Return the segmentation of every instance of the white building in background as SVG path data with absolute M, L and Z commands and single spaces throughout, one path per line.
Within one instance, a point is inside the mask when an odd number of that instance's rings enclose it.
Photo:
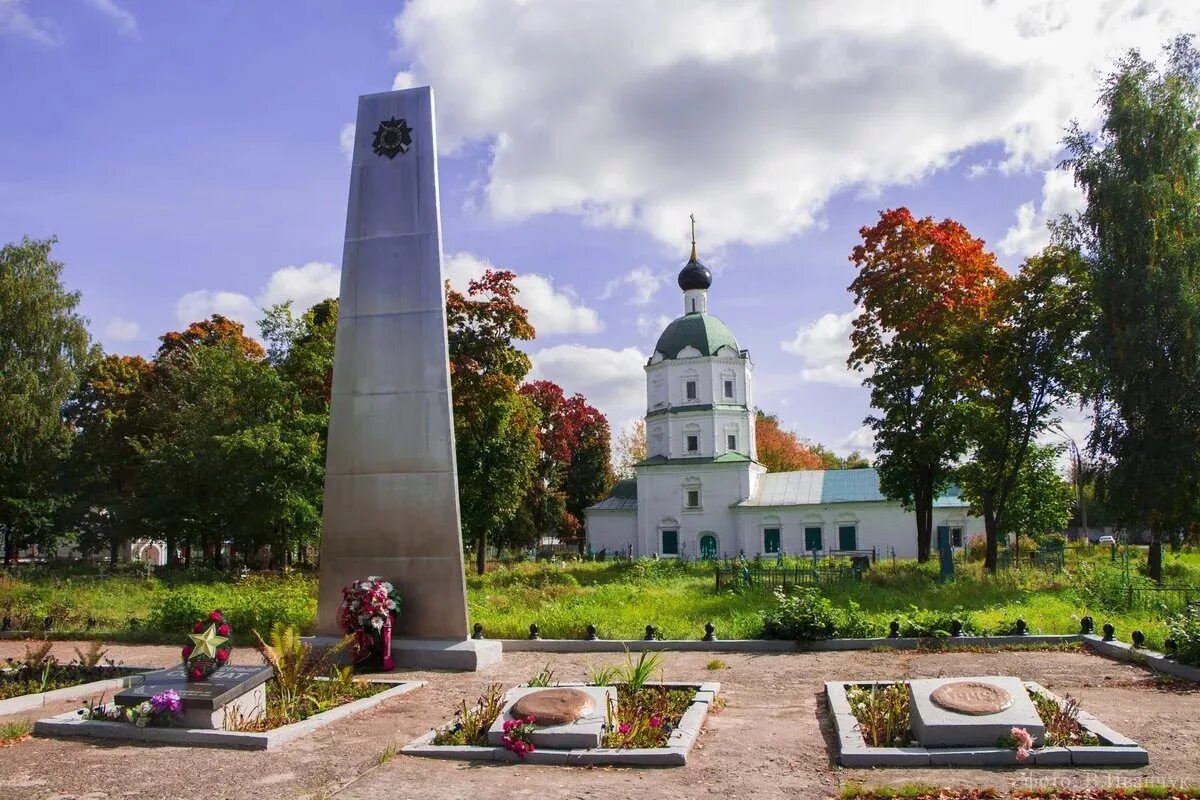
M 646 366 L 646 459 L 636 466 L 636 478 L 619 481 L 608 497 L 585 510 L 587 537 L 591 551 L 646 556 L 703 558 L 808 553 L 874 553 L 880 557 L 916 558 L 915 516 L 881 494 L 875 469 L 802 471 L 770 473 L 757 461 L 752 396 L 753 362 L 724 323 L 708 313 L 707 296 L 712 280 L 710 271 L 698 260 L 694 242 L 690 259 L 678 276 L 685 312 L 664 329 Z M 935 548 L 940 534 L 957 547 L 984 532 L 982 518 L 968 516 L 968 505 L 954 490 L 934 502 Z

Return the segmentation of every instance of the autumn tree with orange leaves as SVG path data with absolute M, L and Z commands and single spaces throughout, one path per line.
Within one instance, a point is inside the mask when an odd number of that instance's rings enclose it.
M 859 229 L 862 240 L 849 257 L 859 271 L 849 288 L 860 311 L 854 322 L 848 366 L 863 373 L 875 412 L 864 420 L 874 431 L 881 491 L 915 511 L 919 560 L 928 561 L 932 550 L 932 503 L 949 482 L 954 461 L 966 450 L 967 394 L 973 380 L 963 355 L 965 338 L 988 312 L 996 289 L 1009 279 L 985 244 L 954 219 L 915 218 L 907 208 L 883 210 L 876 225 Z

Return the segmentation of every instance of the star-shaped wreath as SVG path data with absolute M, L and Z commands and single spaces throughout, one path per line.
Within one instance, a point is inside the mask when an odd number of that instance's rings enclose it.
M 412 145 L 411 129 L 405 119 L 397 119 L 393 117 L 389 120 L 380 122 L 379 126 L 374 134 L 373 149 L 376 154 L 393 159 L 397 154 L 406 153 Z
M 182 652 L 183 662 L 189 681 L 200 681 L 207 678 L 228 661 L 232 649 L 228 643 L 232 633 L 231 629 L 219 610 L 214 610 L 206 618 L 195 623 L 189 636 L 193 643 L 183 646 Z

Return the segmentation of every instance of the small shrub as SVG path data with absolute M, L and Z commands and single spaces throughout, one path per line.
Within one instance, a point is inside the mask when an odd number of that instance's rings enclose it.
M 952 635 L 952 624 L 956 620 L 962 624 L 962 634 L 967 635 L 975 635 L 980 632 L 970 613 L 959 607 L 946 611 L 923 610 L 911 605 L 909 613 L 900 618 L 900 636 L 912 638 L 946 638 Z
M 727 664 L 721 659 L 714 659 L 707 662 L 706 669 L 710 671 L 718 671 L 727 668 Z
M 604 665 L 606 666 L 590 667 L 588 675 L 588 684 L 594 686 L 611 686 L 617 681 L 620 675 L 620 667 L 613 665 Z
M 878 747 L 907 745 L 911 739 L 911 727 L 908 690 L 906 683 L 899 682 L 889 685 L 851 686 L 847 688 L 847 696 L 851 709 L 859 723 L 859 729 L 868 745 Z
M 542 688 L 551 686 L 555 679 L 555 672 L 547 663 L 540 671 L 530 678 L 527 684 L 530 687 L 535 687 Z
M 627 663 L 625 667 L 619 674 L 632 692 L 639 692 L 652 677 L 655 670 L 659 668 L 662 658 L 662 653 L 642 650 L 636 663 L 632 660 L 632 656 L 627 652 Z
M 466 745 L 487 746 L 487 732 L 503 710 L 503 689 L 500 684 L 492 683 L 478 699 L 474 707 L 469 707 L 464 699 L 455 713 L 455 720 L 450 726 L 437 732 L 434 737 L 433 745 Z
M 1175 657 L 1180 663 L 1192 665 L 1200 665 L 1200 613 L 1194 612 L 1175 616 L 1170 621 L 1171 638 L 1175 639 L 1176 647 Z
M 815 589 L 803 588 L 787 593 L 777 589 L 774 594 L 774 607 L 762 613 L 762 638 L 775 639 L 789 639 L 797 641 L 812 641 L 830 638 L 836 633 L 836 620 L 832 603 Z
M 986 556 L 986 538 L 981 536 L 977 536 L 969 539 L 964 549 L 964 556 L 968 562 L 981 562 L 985 560 Z
M 1062 706 L 1053 699 L 1038 692 L 1030 692 L 1030 696 L 1045 726 L 1045 746 L 1095 746 L 1100 744 L 1098 738 L 1084 730 L 1078 719 L 1080 708 L 1077 700 L 1067 695 Z

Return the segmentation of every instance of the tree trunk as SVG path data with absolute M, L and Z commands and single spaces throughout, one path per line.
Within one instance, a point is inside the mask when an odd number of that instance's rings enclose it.
M 15 563 L 16 557 L 16 551 L 15 542 L 10 529 L 6 527 L 5 531 L 4 558 L 4 566 L 10 566 Z
M 995 516 L 993 493 L 989 490 L 982 493 L 986 543 L 985 570 L 990 573 L 996 573 L 998 561 L 998 534 Z
M 165 538 L 165 542 L 167 553 L 166 563 L 168 567 L 172 567 L 177 566 L 177 560 L 175 542 L 175 537 L 168 534 Z
M 119 538 L 116 534 L 110 535 L 109 548 L 110 565 L 115 567 L 118 563 L 119 557 L 120 542 Z
M 1148 554 L 1148 574 L 1151 579 L 1159 583 L 1162 581 L 1162 544 L 1160 536 L 1157 532 L 1152 532 L 1152 536 Z
M 476 538 L 476 567 L 478 575 L 484 575 L 486 567 L 486 533 L 480 532 Z
M 922 563 L 927 562 L 930 558 L 932 549 L 931 545 L 932 537 L 931 523 L 932 519 L 932 482 L 928 477 L 927 472 L 924 472 L 919 480 L 914 493 L 914 508 L 917 525 L 917 547 L 918 561 Z

